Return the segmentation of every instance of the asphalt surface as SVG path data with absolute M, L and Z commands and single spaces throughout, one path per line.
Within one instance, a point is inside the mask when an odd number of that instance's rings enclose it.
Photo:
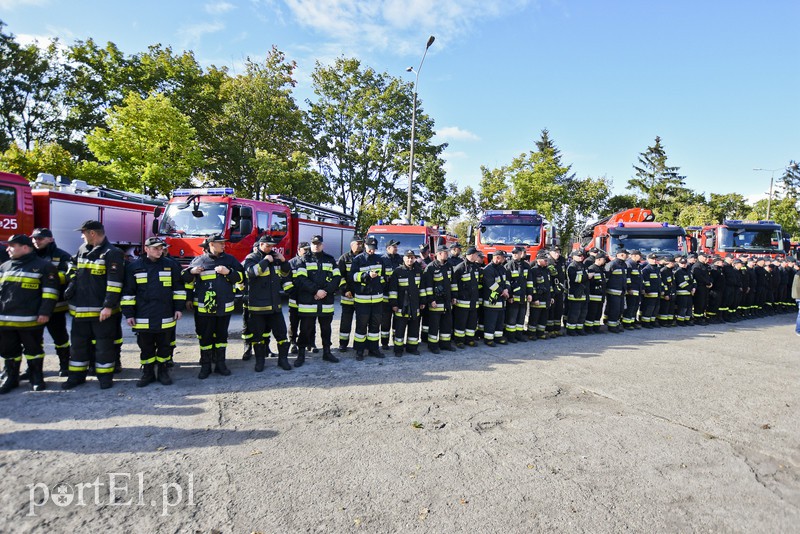
M 139 353 L 126 327 L 123 360 L 126 368 L 110 390 L 100 391 L 96 379 L 68 392 L 61 391 L 55 356 L 46 359 L 50 389 L 35 394 L 25 385 L 0 398 L 3 420 L 0 431 L 0 532 L 521 532 L 544 531 L 587 532 L 800 532 L 800 338 L 794 334 L 794 315 L 789 314 L 725 325 L 636 331 L 431 354 L 355 361 L 351 350 L 339 364 L 325 363 L 315 354 L 304 367 L 285 373 L 270 358 L 264 373 L 254 374 L 251 362 L 240 361 L 241 343 L 233 336 L 229 353 L 233 376 L 197 380 L 198 350 L 190 316 L 181 320 L 173 386 L 136 387 Z M 241 328 L 238 315 L 230 330 Z

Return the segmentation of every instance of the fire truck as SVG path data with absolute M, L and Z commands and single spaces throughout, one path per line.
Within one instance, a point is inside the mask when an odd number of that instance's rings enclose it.
M 383 224 L 383 220 L 379 220 L 377 225 L 370 226 L 367 233 L 367 238 L 374 237 L 378 243 L 378 251 L 384 251 L 387 244 L 392 240 L 400 242 L 399 249 L 401 254 L 406 250 L 411 249 L 418 253 L 421 245 L 428 244 L 432 255 L 442 245 L 449 246 L 457 242 L 457 236 L 443 231 L 437 226 L 426 226 L 422 220 L 420 225 L 401 224 L 400 221 L 392 221 L 392 224 Z
M 528 258 L 535 258 L 538 251 L 548 246 L 558 244 L 555 228 L 535 210 L 487 210 L 480 217 L 475 237 L 475 245 L 478 250 L 484 253 L 486 263 L 490 262 L 494 252 L 500 249 L 509 254 L 515 246 L 525 246 Z
M 697 242 L 697 250 L 721 256 L 733 255 L 735 257 L 742 255 L 783 259 L 786 255 L 784 233 L 780 224 L 766 220 L 755 221 L 733 220 L 724 220 L 722 224 L 708 225 L 701 227 L 692 227 L 694 237 Z
M 289 259 L 296 255 L 299 242 L 308 241 L 315 235 L 322 235 L 327 253 L 337 257 L 347 250 L 354 234 L 353 217 L 341 212 L 281 195 L 270 195 L 267 202 L 236 197 L 232 188 L 227 187 L 180 189 L 174 191 L 165 208 L 156 210 L 152 231 L 170 245 L 169 253 L 183 265 L 188 265 L 193 258 L 203 253 L 201 244 L 206 237 L 220 234 L 230 241 L 225 251 L 241 262 L 247 256 L 260 236 L 266 233 L 279 241 L 275 248 Z
M 167 200 L 101 187 L 89 186 L 86 182 L 40 173 L 32 184 L 19 175 L 0 172 L 0 240 L 6 240 L 13 234 L 31 234 L 34 228 L 43 227 L 50 228 L 59 247 L 69 252 L 76 252 L 82 243 L 81 233 L 74 230 L 83 222 L 90 219 L 100 221 L 104 224 L 109 242 L 124 249 L 136 249 L 131 251 L 134 255 L 139 252 L 145 239 L 150 236 L 154 208 L 163 205 Z
M 579 241 L 573 247 L 587 250 L 597 247 L 613 257 L 618 249 L 637 250 L 641 251 L 643 256 L 654 253 L 661 257 L 675 256 L 687 253 L 691 248 L 685 231 L 682 227 L 663 222 L 655 222 L 655 217 L 651 210 L 643 208 L 630 208 L 616 213 L 592 223 L 587 224 L 581 232 Z

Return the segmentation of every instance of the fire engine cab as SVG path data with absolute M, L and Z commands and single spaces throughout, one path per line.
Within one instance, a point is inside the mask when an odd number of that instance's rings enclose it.
M 692 228 L 698 245 L 698 249 L 704 252 L 721 256 L 733 255 L 735 257 L 745 254 L 750 256 L 776 258 L 781 259 L 785 257 L 784 238 L 782 227 L 773 221 L 762 220 L 758 221 L 724 220 L 722 224 L 714 225 L 707 225 L 700 228 Z
M 486 262 L 490 262 L 494 252 L 500 250 L 509 253 L 517 246 L 525 246 L 529 258 L 535 258 L 538 251 L 550 245 L 557 244 L 556 234 L 550 223 L 535 210 L 487 210 L 480 217 L 475 238 L 476 248 L 484 254 Z
M 379 220 L 377 225 L 370 226 L 367 233 L 367 237 L 375 237 L 378 243 L 378 251 L 383 252 L 387 244 L 392 240 L 400 242 L 399 249 L 401 254 L 406 250 L 411 249 L 418 253 L 421 245 L 428 244 L 432 255 L 442 245 L 449 246 L 457 242 L 457 236 L 444 232 L 437 226 L 426 226 L 422 220 L 420 225 L 400 224 L 399 221 L 394 221 L 390 224 L 383 224 L 383 220 Z
M 290 259 L 296 255 L 299 241 L 310 241 L 313 235 L 322 235 L 327 253 L 337 257 L 349 248 L 349 243 L 354 234 L 353 217 L 341 212 L 281 195 L 270 195 L 267 202 L 236 197 L 231 187 L 175 189 L 165 209 L 156 209 L 153 231 L 170 245 L 170 254 L 186 266 L 193 258 L 204 253 L 200 245 L 207 236 L 220 234 L 230 241 L 225 251 L 241 262 L 251 252 L 254 245 L 261 235 L 265 233 L 277 239 L 280 243 L 274 248 Z
M 651 210 L 642 208 L 633 208 L 621 211 L 592 223 L 586 225 L 581 233 L 579 242 L 573 246 L 587 250 L 597 247 L 613 257 L 618 249 L 637 250 L 642 252 L 643 256 L 654 253 L 661 257 L 667 257 L 685 254 L 689 251 L 685 230 L 681 227 L 663 222 L 654 222 L 654 215 Z

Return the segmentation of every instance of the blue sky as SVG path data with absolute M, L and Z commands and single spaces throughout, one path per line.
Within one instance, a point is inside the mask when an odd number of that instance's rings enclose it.
M 422 0 L 227 0 L 188 1 L 0 0 L 0 17 L 20 40 L 59 38 L 66 43 L 91 37 L 100 42 L 113 41 L 126 53 L 136 53 L 155 43 L 192 50 L 204 67 L 213 64 L 240 70 L 245 57 L 262 58 L 273 44 L 299 64 L 297 101 L 312 97 L 309 80 L 316 61 L 328 63 L 338 56 L 357 57 L 376 70 L 414 81 L 406 66 L 418 66 L 429 34 L 436 37 L 420 73 L 419 94 L 424 110 L 435 119 L 439 140 L 450 144 L 445 154 L 449 179 L 461 185 L 478 185 L 481 164 L 491 168 L 509 164 L 514 157 L 531 149 L 545 127 L 577 175 L 611 178 L 615 193 L 624 193 L 638 155 L 660 135 L 672 165 L 679 166 L 689 188 L 708 193 L 739 192 L 752 199 L 767 196 L 770 174 L 753 168 L 777 169 L 800 157 L 800 42 L 796 37 L 800 1 L 696 1 Z

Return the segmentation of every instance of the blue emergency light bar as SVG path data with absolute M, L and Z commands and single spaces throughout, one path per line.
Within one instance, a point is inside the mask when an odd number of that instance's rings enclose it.
M 218 187 L 216 188 L 202 188 L 180 189 L 175 190 L 171 193 L 173 197 L 177 197 L 199 195 L 219 196 L 226 195 L 234 195 L 234 189 L 229 187 Z
M 727 225 L 734 224 L 732 225 L 741 224 L 778 224 L 774 222 L 776 221 L 770 220 L 749 221 L 737 220 L 724 220 L 722 224 Z
M 516 215 L 529 216 L 538 215 L 537 210 L 488 210 L 483 213 L 488 216 L 507 215 Z

